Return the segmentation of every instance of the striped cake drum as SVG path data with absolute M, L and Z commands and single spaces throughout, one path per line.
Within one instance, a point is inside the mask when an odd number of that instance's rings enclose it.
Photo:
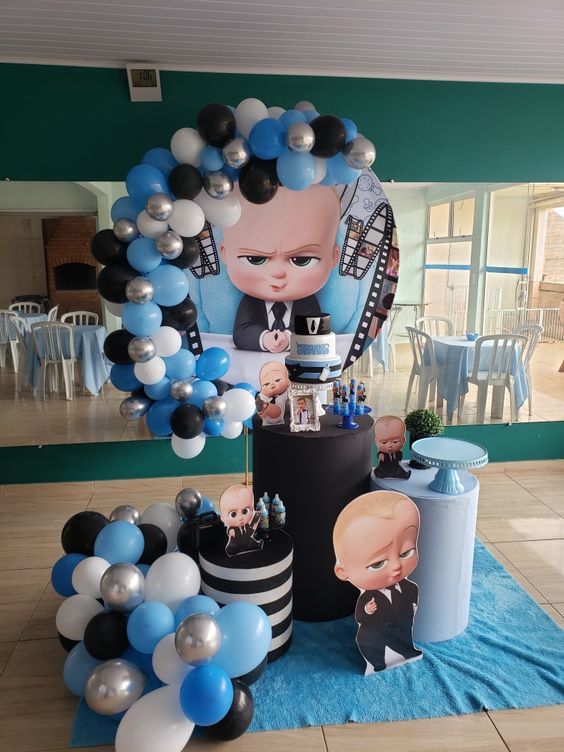
M 246 552 L 235 556 L 228 556 L 225 551 L 226 539 L 225 531 L 220 537 L 216 532 L 200 537 L 199 558 L 202 592 L 222 605 L 237 601 L 247 601 L 260 606 L 268 616 L 272 629 L 272 642 L 268 657 L 270 663 L 285 653 L 290 645 L 292 633 L 292 577 L 293 545 L 290 537 L 281 529 L 270 530 L 262 550 Z

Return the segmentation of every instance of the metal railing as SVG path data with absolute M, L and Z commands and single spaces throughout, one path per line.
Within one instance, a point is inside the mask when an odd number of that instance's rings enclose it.
M 512 333 L 520 326 L 534 324 L 543 326 L 544 330 L 541 340 L 543 342 L 564 342 L 564 326 L 560 321 L 559 308 L 523 308 L 521 309 L 496 309 L 486 311 L 484 326 L 484 334 L 495 334 Z

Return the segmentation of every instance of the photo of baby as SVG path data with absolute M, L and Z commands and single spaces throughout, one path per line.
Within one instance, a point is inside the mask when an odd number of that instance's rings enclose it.
M 307 392 L 290 390 L 290 413 L 291 417 L 290 424 L 290 430 L 293 431 L 319 430 L 319 418 L 317 406 L 316 393 L 312 390 Z

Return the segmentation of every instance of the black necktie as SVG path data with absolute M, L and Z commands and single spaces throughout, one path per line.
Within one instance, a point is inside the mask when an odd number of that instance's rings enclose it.
M 277 330 L 284 331 L 286 328 L 283 318 L 287 311 L 287 307 L 285 303 L 281 302 L 275 302 L 272 307 L 272 311 L 274 318 L 273 325 L 272 323 L 271 331 Z
M 400 598 L 400 593 L 395 585 L 385 588 L 390 591 L 391 601 L 392 608 L 396 606 Z

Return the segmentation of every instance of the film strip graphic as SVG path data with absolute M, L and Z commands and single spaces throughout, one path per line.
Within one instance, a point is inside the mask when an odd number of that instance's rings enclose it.
M 200 253 L 198 263 L 188 268 L 196 278 L 201 279 L 207 276 L 216 276 L 220 274 L 220 270 L 219 257 L 215 240 L 210 223 L 206 221 L 203 229 L 197 239 L 200 249 Z
M 366 275 L 378 255 L 389 246 L 394 221 L 390 205 L 386 202 L 381 202 L 365 223 L 351 215 L 346 219 L 347 229 L 339 264 L 339 275 L 344 276 L 351 276 L 355 279 L 360 280 Z

